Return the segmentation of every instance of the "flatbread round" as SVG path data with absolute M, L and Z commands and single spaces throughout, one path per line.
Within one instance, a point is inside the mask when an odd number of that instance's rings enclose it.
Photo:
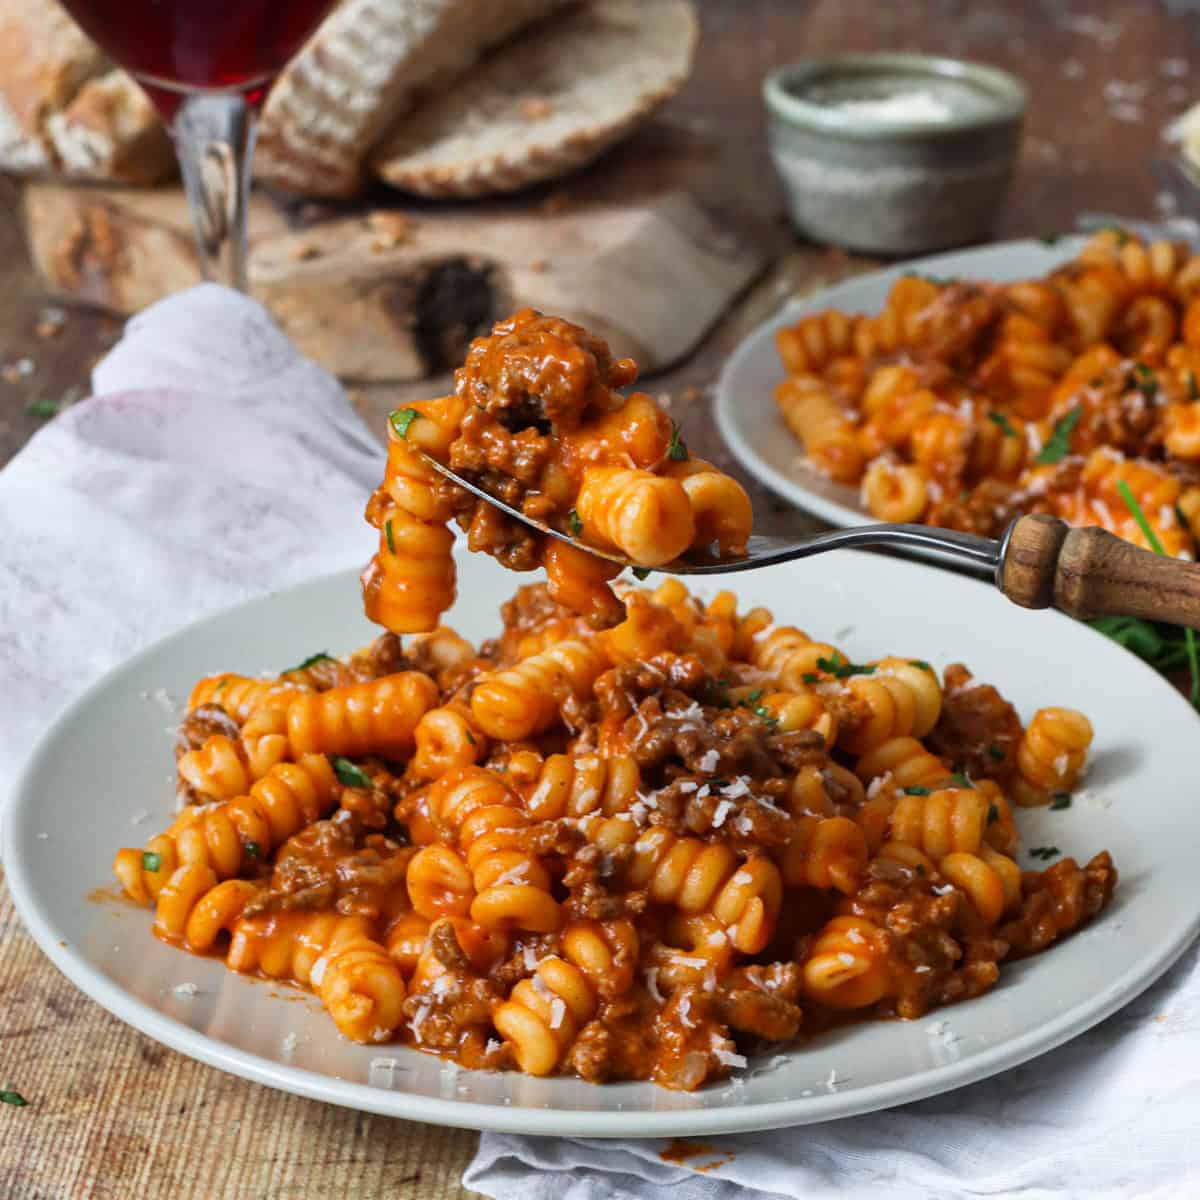
M 513 191 L 581 167 L 616 142 L 680 89 L 689 72 L 698 34 L 696 18 L 688 0 L 597 0 L 541 22 L 501 47 L 441 95 L 427 101 L 385 138 L 371 160 L 376 173 L 393 186 L 426 196 L 468 197 Z

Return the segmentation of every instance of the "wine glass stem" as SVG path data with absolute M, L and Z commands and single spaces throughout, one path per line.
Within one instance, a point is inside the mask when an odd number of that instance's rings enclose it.
M 246 225 L 250 170 L 255 136 L 255 111 L 236 93 L 191 93 L 184 99 L 174 119 L 172 130 L 197 240 L 203 277 L 247 292 L 247 242 Z

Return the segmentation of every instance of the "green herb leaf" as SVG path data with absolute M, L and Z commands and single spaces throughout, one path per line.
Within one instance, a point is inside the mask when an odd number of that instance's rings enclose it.
M 326 652 L 322 651 L 313 654 L 307 657 L 295 667 L 290 668 L 281 674 L 288 674 L 292 672 L 305 670 L 323 661 L 336 661 Z
M 1082 414 L 1082 408 L 1077 407 L 1063 417 L 1056 423 L 1052 435 L 1035 458 L 1035 462 L 1041 465 L 1056 464 L 1069 453 L 1071 435 Z
M 820 676 L 815 673 L 808 672 L 801 675 L 802 681 L 803 682 L 810 685 L 818 683 L 820 680 Z
M 142 866 L 144 871 L 151 872 L 156 872 L 160 870 L 162 866 L 161 854 L 154 852 L 144 851 L 142 855 Z
M 1042 244 L 1051 247 L 1057 245 L 1062 239 L 1063 235 L 1058 233 L 1050 233 L 1052 234 L 1041 235 L 1038 239 Z
M 215 686 L 213 693 L 214 697 L 222 691 L 230 682 L 228 678 L 224 678 Z
M 389 421 L 399 438 L 406 439 L 410 424 L 421 415 L 414 409 L 410 407 L 406 407 L 390 412 Z
M 1059 856 L 1061 852 L 1059 848 L 1055 846 L 1033 847 L 1029 852 L 1030 856 L 1047 861 L 1052 858 Z
M 468 742 L 473 746 L 477 745 L 476 741 L 469 729 L 464 730 L 465 736 Z
M 1007 416 L 1003 413 L 995 410 L 990 410 L 987 415 L 989 420 L 1001 428 L 1005 436 L 1016 438 L 1020 436 Z
M 1113 234 L 1116 239 L 1118 247 L 1124 247 L 1130 239 L 1130 234 L 1126 230 L 1119 226 L 1108 226 L 1103 228 L 1100 232 L 1107 232 Z
M 913 666 L 932 673 L 933 669 L 929 663 L 923 660 L 909 660 L 909 665 Z
M 339 756 L 331 756 L 331 761 L 338 779 L 344 786 L 358 788 L 372 788 L 373 784 L 370 778 L 356 765 L 347 758 Z
M 988 755 L 995 761 L 1004 761 L 1006 757 L 1004 749 L 997 745 L 988 745 L 987 751 Z
M 923 864 L 918 863 L 915 868 L 917 874 L 922 876 L 926 874 L 926 870 Z
M 1071 794 L 1064 792 L 1055 793 L 1050 807 L 1051 811 L 1059 811 L 1071 807 L 1072 803 L 1072 798 Z
M 571 508 L 567 514 L 566 523 L 568 533 L 573 537 L 578 537 L 582 532 L 583 524 L 581 519 L 575 508 Z
M 874 673 L 877 669 L 875 665 L 867 664 L 856 664 L 843 660 L 836 650 L 831 658 L 818 657 L 816 664 L 819 669 L 839 679 L 843 679 L 856 675 L 869 675 Z
M 650 568 L 640 567 L 634 567 L 632 570 L 634 577 L 641 581 L 643 581 L 648 578 L 651 573 Z
M 18 1092 L 14 1090 L 2 1090 L 0 1093 L 0 1103 L 6 1104 L 17 1107 L 23 1107 L 28 1105 L 28 1101 Z
M 986 824 L 989 825 L 997 821 L 1000 815 L 998 807 L 994 802 L 988 806 L 986 820 Z
M 1152 370 L 1144 364 L 1138 362 L 1133 365 L 1132 372 L 1134 386 L 1146 399 L 1154 399 L 1158 391 L 1158 379 Z
M 899 794 L 913 796 L 927 796 L 931 794 L 930 789 L 923 786 L 915 785 L 901 789 Z
M 749 693 L 742 703 L 747 706 L 755 706 L 764 694 L 764 689 L 758 688 Z
M 392 522 L 389 518 L 385 523 L 385 536 L 389 552 L 394 555 L 396 552 L 392 526 Z
M 1116 485 L 1118 493 L 1134 518 L 1150 546 L 1158 555 L 1165 555 L 1164 549 L 1141 507 L 1125 480 L 1118 480 Z M 1185 655 L 1188 665 L 1191 683 L 1189 699 L 1194 707 L 1200 707 L 1200 656 L 1194 631 L 1190 627 L 1183 630 Z
M 974 790 L 975 785 L 971 780 L 968 775 L 963 772 L 954 772 L 951 777 L 955 784 L 961 788 Z
M 261 853 L 261 848 L 258 842 L 250 841 L 245 843 L 243 848 L 246 855 L 250 857 L 258 857 Z
M 672 420 L 672 431 L 667 453 L 669 458 L 674 461 L 686 461 L 690 456 L 686 445 L 680 437 L 678 425 Z
M 44 418 L 53 418 L 60 410 L 60 402 L 49 398 L 34 399 L 27 405 L 26 410 L 29 415 Z
M 755 714 L 772 728 L 778 728 L 779 720 L 765 705 L 758 705 L 753 710 Z

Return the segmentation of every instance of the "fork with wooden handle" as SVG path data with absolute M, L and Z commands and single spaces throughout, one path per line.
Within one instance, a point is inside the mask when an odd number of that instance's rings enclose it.
M 1200 565 L 1146 551 L 1098 527 L 1076 528 L 1051 515 L 1035 514 L 1015 518 L 1001 540 L 916 524 L 874 524 L 830 531 L 795 540 L 752 534 L 744 554 L 736 556 L 690 555 L 653 568 L 656 572 L 679 575 L 716 574 L 751 570 L 840 548 L 871 546 L 890 549 L 906 557 L 936 560 L 967 573 L 990 576 L 1002 593 L 1016 604 L 1032 609 L 1054 607 L 1074 617 L 1131 616 L 1200 629 Z M 444 476 L 523 523 L 586 552 L 627 567 L 639 566 L 616 551 L 600 548 L 520 512 L 425 454 L 422 459 Z

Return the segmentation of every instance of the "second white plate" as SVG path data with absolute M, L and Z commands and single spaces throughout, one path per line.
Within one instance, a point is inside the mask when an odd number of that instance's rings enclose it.
M 774 344 L 774 333 L 805 315 L 834 307 L 849 313 L 878 314 L 893 283 L 902 275 L 914 272 L 939 277 L 1010 281 L 1042 275 L 1074 255 L 1084 240 L 1078 237 L 1064 237 L 1051 244 L 1035 240 L 1020 240 L 942 254 L 901 263 L 887 269 L 860 275 L 791 303 L 745 338 L 729 358 L 716 386 L 715 407 L 717 426 L 737 459 L 758 480 L 799 507 L 836 526 L 847 527 L 875 521 L 859 500 L 857 489 L 830 481 L 803 462 L 803 447 L 784 423 L 774 400 L 774 386 L 786 376 Z

